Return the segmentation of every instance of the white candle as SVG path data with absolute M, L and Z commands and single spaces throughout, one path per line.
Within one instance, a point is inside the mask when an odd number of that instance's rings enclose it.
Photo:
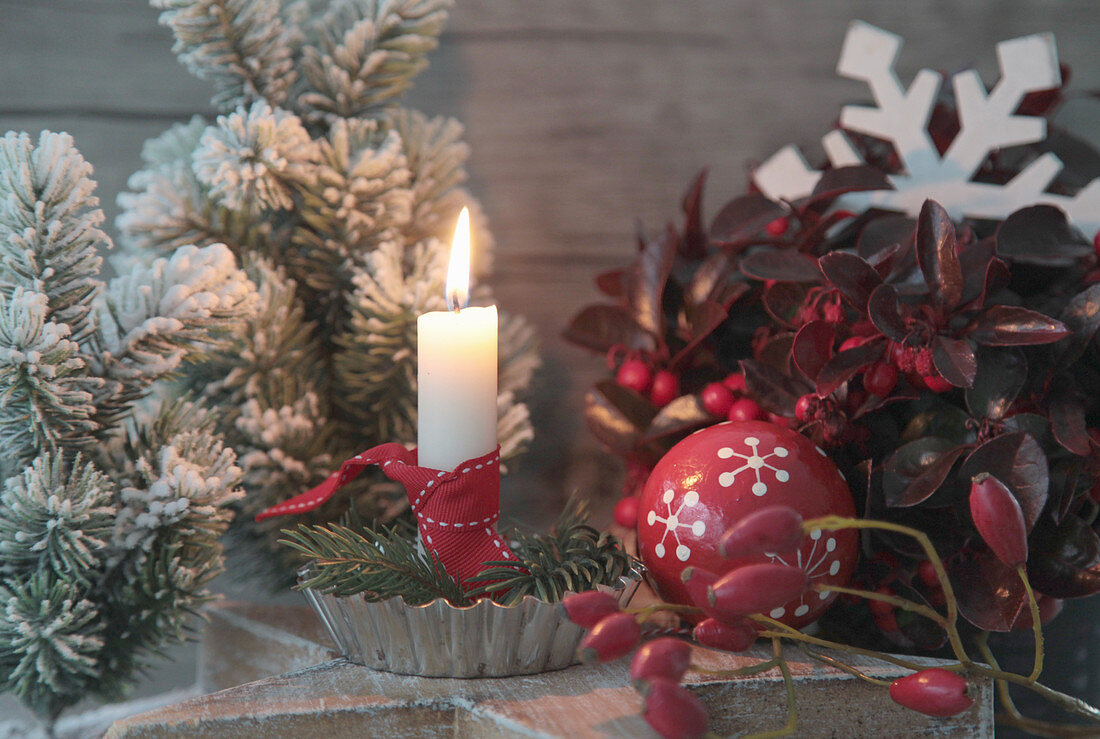
M 468 308 L 470 251 L 469 215 L 465 207 L 459 217 L 451 252 L 446 289 L 449 311 L 434 311 L 418 316 L 418 466 L 450 471 L 465 460 L 486 454 L 497 447 L 497 344 L 498 322 L 496 306 Z

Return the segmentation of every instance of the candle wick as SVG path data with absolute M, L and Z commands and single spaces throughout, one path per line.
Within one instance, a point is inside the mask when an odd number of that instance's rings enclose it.
M 459 298 L 459 290 L 452 291 L 451 300 L 451 305 L 452 309 L 455 314 L 459 314 L 461 310 L 461 304 Z

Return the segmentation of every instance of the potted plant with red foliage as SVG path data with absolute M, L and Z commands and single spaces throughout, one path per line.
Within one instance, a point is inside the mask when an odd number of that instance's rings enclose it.
M 886 176 L 898 166 L 890 145 L 853 135 L 864 165 L 825 169 L 812 195 L 793 202 L 776 202 L 755 191 L 732 199 L 705 227 L 702 215 L 703 172 L 683 199 L 684 222 L 651 238 L 639 235 L 634 262 L 596 277 L 609 301 L 580 309 L 564 333 L 567 340 L 605 355 L 610 375 L 587 391 L 586 424 L 602 445 L 627 463 L 625 496 L 616 513 L 621 524 L 632 525 L 633 499 L 655 463 L 677 442 L 696 430 L 726 420 L 767 420 L 796 429 L 826 450 L 850 482 L 860 518 L 924 531 L 951 580 L 958 610 L 972 634 L 1032 628 L 1029 586 L 1045 623 L 1061 610 L 1062 600 L 1100 593 L 1100 344 L 1100 244 L 1076 229 L 1059 208 L 1047 204 L 1020 208 L 1002 220 L 953 221 L 941 205 L 928 199 L 916 218 L 872 209 L 856 214 L 836 206 L 845 193 L 891 188 Z M 921 614 L 891 606 L 893 596 L 942 610 L 945 595 L 926 554 L 911 537 L 878 527 L 866 535 L 855 586 L 885 595 L 885 600 L 839 602 L 820 622 L 839 641 L 892 650 L 941 650 L 948 636 Z M 1071 192 L 1095 176 L 1099 159 L 1090 146 L 1059 133 L 1067 170 L 1053 187 Z M 982 175 L 987 182 L 1008 182 L 1056 136 L 988 159 Z M 960 125 L 949 103 L 940 102 L 931 117 L 930 134 L 942 154 Z M 1056 90 L 1027 96 L 1020 110 L 1032 115 L 1051 114 L 1063 96 Z

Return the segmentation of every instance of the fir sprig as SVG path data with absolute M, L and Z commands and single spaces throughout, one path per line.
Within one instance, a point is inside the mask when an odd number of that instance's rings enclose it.
M 529 594 L 548 602 L 559 602 L 567 592 L 590 590 L 599 585 L 613 586 L 633 569 L 635 561 L 616 536 L 588 526 L 584 507 L 569 505 L 552 533 L 512 532 L 512 549 L 525 569 L 517 569 L 515 561 L 487 561 L 485 570 L 462 586 L 446 572 L 437 558 L 419 550 L 412 527 L 392 526 L 362 527 L 337 524 L 299 526 L 296 530 L 284 528 L 281 542 L 312 560 L 309 575 L 298 585 L 343 597 L 362 593 L 369 602 L 399 596 L 415 606 L 441 597 L 454 605 L 466 605 L 487 596 L 504 605 L 514 604 Z
M 633 558 L 625 551 L 619 538 L 607 532 L 601 532 L 586 523 L 587 518 L 582 507 L 570 505 L 555 528 L 549 535 L 530 532 L 514 532 L 512 549 L 527 571 L 515 569 L 514 562 L 494 561 L 485 563 L 488 569 L 470 579 L 470 583 L 483 583 L 468 593 L 473 598 L 490 594 L 503 605 L 514 604 L 528 594 L 549 602 L 559 602 L 566 593 L 593 589 L 598 585 L 612 585 L 629 573 L 633 565 Z
M 336 523 L 327 525 L 300 525 L 297 530 L 283 530 L 285 537 L 281 542 L 312 559 L 311 573 L 301 585 L 338 596 L 361 594 L 371 602 L 401 595 L 411 605 L 419 605 L 441 597 L 455 605 L 465 605 L 469 602 L 459 583 L 449 575 L 436 556 L 418 550 L 415 540 L 405 536 L 395 527 L 380 526 L 374 530 L 365 527 L 359 531 Z

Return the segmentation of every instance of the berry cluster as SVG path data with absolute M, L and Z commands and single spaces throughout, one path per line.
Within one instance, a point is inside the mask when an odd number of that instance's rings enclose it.
M 661 737 L 681 739 L 704 736 L 709 726 L 704 703 L 680 682 L 692 668 L 692 646 L 682 639 L 664 636 L 642 643 L 646 618 L 665 609 L 695 618 L 692 639 L 702 646 L 730 652 L 744 652 L 754 645 L 758 635 L 777 636 L 767 630 L 777 623 L 761 614 L 800 596 L 811 586 L 802 568 L 770 563 L 738 564 L 721 574 L 686 566 L 681 575 L 695 606 L 658 605 L 624 612 L 614 596 L 597 590 L 567 595 L 562 603 L 570 620 L 588 630 L 578 650 L 582 662 L 610 662 L 634 652 L 630 670 L 631 682 L 644 699 L 644 718 Z M 784 506 L 771 506 L 752 513 L 724 532 L 719 541 L 719 553 L 730 562 L 762 553 L 789 553 L 799 546 L 807 530 L 820 524 L 804 521 L 796 511 Z M 934 668 L 919 671 L 894 681 L 889 687 L 891 698 L 900 705 L 931 716 L 952 716 L 973 706 L 967 679 L 949 670 Z M 927 585 L 940 584 L 936 567 L 929 562 L 928 574 L 920 568 Z M 880 600 L 871 600 L 872 608 L 887 614 Z M 783 659 L 777 646 L 775 664 Z M 879 593 L 893 596 L 893 591 L 879 589 Z M 797 632 L 780 632 L 789 638 Z

